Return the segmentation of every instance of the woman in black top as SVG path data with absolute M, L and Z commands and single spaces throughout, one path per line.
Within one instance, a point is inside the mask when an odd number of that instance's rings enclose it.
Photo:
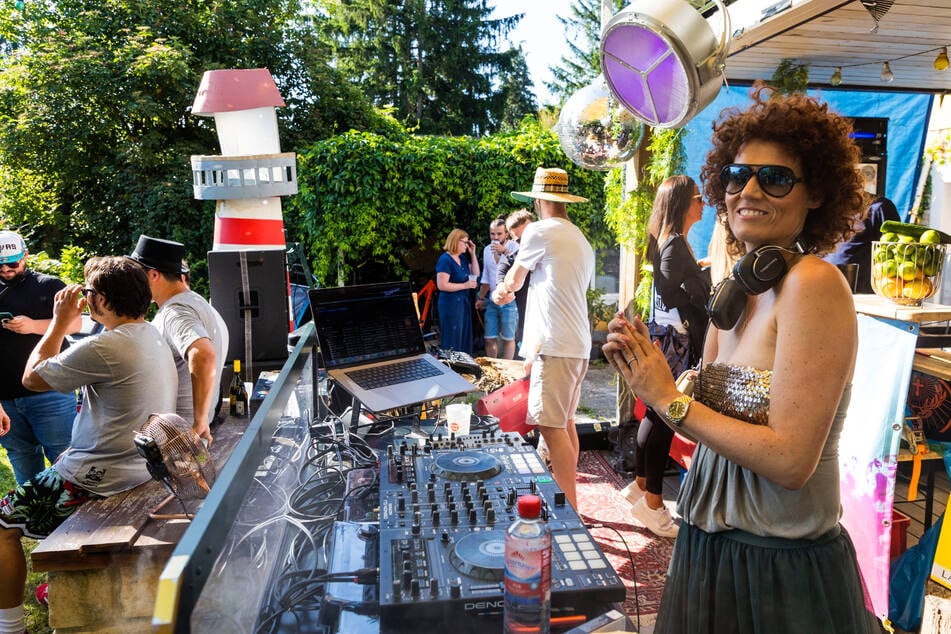
M 707 322 L 705 307 L 710 291 L 709 273 L 701 269 L 685 237 L 689 229 L 702 217 L 703 201 L 697 185 L 689 176 L 679 175 L 668 178 L 659 186 L 648 225 L 649 235 L 647 254 L 653 265 L 652 305 L 649 323 L 652 339 L 660 342 L 674 377 L 695 364 L 700 359 Z M 678 530 L 663 502 L 662 491 L 663 477 L 674 432 L 651 409 L 638 427 L 635 479 L 623 492 L 632 505 L 632 515 L 654 533 L 664 537 L 675 537 Z

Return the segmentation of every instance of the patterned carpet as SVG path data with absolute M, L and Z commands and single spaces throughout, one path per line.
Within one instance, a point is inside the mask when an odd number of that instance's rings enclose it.
M 579 459 L 578 474 L 578 494 L 580 513 L 586 524 L 602 525 L 590 531 L 628 588 L 625 606 L 627 614 L 636 623 L 639 606 L 641 627 L 654 622 L 658 610 L 666 572 L 674 540 L 657 537 L 634 521 L 629 513 L 630 505 L 619 491 L 628 483 L 621 475 L 614 471 L 600 451 L 582 451 Z M 632 570 L 630 556 L 633 556 L 635 569 Z

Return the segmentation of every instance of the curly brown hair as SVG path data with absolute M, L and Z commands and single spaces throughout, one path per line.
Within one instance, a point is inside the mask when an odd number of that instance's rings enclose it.
M 863 191 L 863 179 L 856 169 L 861 153 L 850 137 L 853 128 L 850 120 L 830 111 L 828 105 L 801 94 L 786 96 L 772 95 L 770 87 L 758 82 L 752 89 L 753 105 L 746 109 L 732 108 L 724 110 L 713 125 L 713 146 L 700 173 L 705 199 L 715 206 L 719 218 L 726 219 L 725 190 L 718 177 L 724 166 L 733 163 L 743 145 L 752 139 L 779 144 L 800 161 L 806 186 L 822 203 L 808 213 L 801 237 L 814 252 L 820 255 L 830 252 L 839 242 L 848 238 L 854 231 L 854 224 L 864 213 L 867 201 Z M 737 239 L 727 224 L 726 229 L 727 250 L 734 255 L 743 255 L 746 246 Z

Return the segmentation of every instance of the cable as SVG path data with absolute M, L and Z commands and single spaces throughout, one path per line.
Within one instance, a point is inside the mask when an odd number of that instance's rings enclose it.
M 605 528 L 614 531 L 625 548 L 631 565 L 632 577 L 632 583 L 634 591 L 636 624 L 635 622 L 635 631 L 641 632 L 640 615 L 640 604 L 638 588 L 636 577 L 636 566 L 633 556 L 626 539 L 622 533 L 616 527 L 604 524 L 586 524 L 583 525 L 588 529 L 597 528 Z

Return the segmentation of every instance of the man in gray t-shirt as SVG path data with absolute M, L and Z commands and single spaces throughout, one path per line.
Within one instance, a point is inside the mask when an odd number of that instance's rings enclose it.
M 23 535 L 38 539 L 47 536 L 82 504 L 95 495 L 108 496 L 130 489 L 150 479 L 146 463 L 135 448 L 132 435 L 145 424 L 150 414 L 175 411 L 177 378 L 170 350 L 157 330 L 143 319 L 152 297 L 143 268 L 123 257 L 95 257 L 85 265 L 86 288 L 73 283 L 55 294 L 52 322 L 28 358 L 22 380 L 24 387 L 36 392 L 82 390 L 82 406 L 74 424 L 70 446 L 55 463 L 0 499 L 0 614 L 6 631 L 24 631 L 23 595 L 26 577 L 26 561 L 20 541 Z M 85 308 L 106 331 L 59 352 L 69 326 Z
M 143 292 L 139 268 L 122 258 L 92 258 L 86 265 L 87 289 L 71 284 L 57 294 L 52 324 L 31 355 L 24 372 L 23 385 L 34 391 L 82 389 L 82 405 L 74 424 L 70 447 L 53 466 L 65 479 L 99 495 L 111 495 L 136 486 L 150 478 L 145 462 L 132 443 L 133 433 L 144 425 L 151 413 L 174 412 L 178 382 L 171 354 L 157 330 L 143 318 L 151 296 L 146 282 Z M 83 339 L 60 353 L 58 340 L 66 334 L 57 328 L 62 318 L 82 311 L 84 295 L 91 317 L 106 328 L 100 335 Z
M 192 422 L 194 431 L 210 443 L 212 438 L 209 428 L 219 401 L 221 377 L 229 343 L 229 333 L 222 317 L 204 298 L 189 289 L 183 277 L 188 271 L 183 264 L 184 246 L 180 243 L 141 235 L 134 251 L 129 257 L 145 269 L 153 299 L 160 309 L 151 323 L 161 332 L 172 351 L 178 374 L 178 396 L 177 413 L 187 421 Z

